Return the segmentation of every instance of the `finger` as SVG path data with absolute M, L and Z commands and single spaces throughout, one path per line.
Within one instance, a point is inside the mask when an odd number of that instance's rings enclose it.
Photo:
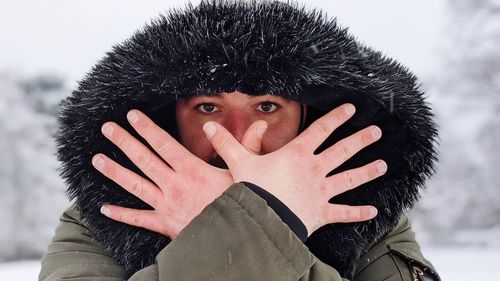
M 247 130 L 242 138 L 241 144 L 250 152 L 256 154 L 260 154 L 261 150 L 263 136 L 268 127 L 267 122 L 262 120 L 260 120 L 253 123 Z
M 372 206 L 352 206 L 344 205 L 330 204 L 327 210 L 326 218 L 328 223 L 345 223 L 360 222 L 364 221 L 369 220 L 375 217 L 378 213 L 376 208 Z
M 211 144 L 220 157 L 224 160 L 229 167 L 233 167 L 236 162 L 243 156 L 250 154 L 234 137 L 230 132 L 221 125 L 219 123 L 211 121 L 204 124 L 203 129 L 205 133 Z
M 329 112 L 314 122 L 303 132 L 293 141 L 309 146 L 311 151 L 315 151 L 332 133 L 336 129 L 349 119 L 350 117 L 354 115 L 355 107 L 351 104 L 344 104 Z
M 160 189 L 148 180 L 145 179 L 131 171 L 123 167 L 103 154 L 98 154 L 93 157 L 92 162 L 93 166 L 104 175 L 119 185 L 127 191 L 141 200 L 153 208 L 157 208 L 158 206 L 157 199 L 164 197 Z
M 379 127 L 373 125 L 363 129 L 339 141 L 324 151 L 319 155 L 321 163 L 325 163 L 327 165 L 327 173 L 340 165 L 345 162 L 358 152 L 369 145 L 373 143 L 381 138 L 382 133 Z
M 119 222 L 138 227 L 147 229 L 161 234 L 166 235 L 170 234 L 163 224 L 158 223 L 158 216 L 154 210 L 142 210 L 132 209 L 114 205 L 103 205 L 100 210 L 102 214 L 109 218 Z
M 362 185 L 383 175 L 387 170 L 387 164 L 382 160 L 376 160 L 364 166 L 349 170 L 339 173 L 333 175 L 327 178 L 328 186 L 332 187 L 328 189 L 328 196 L 332 197 L 335 196 Z
M 174 170 L 178 170 L 180 166 L 184 165 L 190 160 L 193 155 L 182 145 L 163 129 L 157 125 L 147 116 L 139 110 L 130 110 L 127 115 L 127 118 L 132 126 L 151 146 Z
M 129 133 L 114 122 L 107 122 L 102 126 L 102 131 L 105 136 L 121 150 L 122 150 L 131 161 L 154 182 L 160 187 L 164 187 L 168 183 L 167 179 L 172 179 L 174 171 L 162 160 L 149 150 L 146 146 L 129 134 Z

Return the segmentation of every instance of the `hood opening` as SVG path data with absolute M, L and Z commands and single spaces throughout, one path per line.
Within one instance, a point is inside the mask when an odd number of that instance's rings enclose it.
M 117 148 L 101 135 L 100 126 L 107 121 L 114 121 L 142 141 L 126 120 L 126 113 L 133 108 L 140 109 L 179 140 L 175 118 L 175 101 L 201 92 L 208 93 L 232 92 L 236 90 L 253 95 L 271 93 L 308 105 L 305 127 L 330 110 L 346 102 L 351 102 L 357 107 L 356 114 L 330 136 L 317 152 L 373 123 L 382 129 L 382 139 L 364 149 L 332 173 L 363 165 L 380 158 L 388 162 L 388 170 L 385 175 L 358 188 L 336 197 L 332 202 L 376 205 L 379 210 L 378 216 L 369 222 L 325 226 L 310 237 L 306 244 L 315 255 L 338 270 L 343 278 L 352 279 L 358 257 L 366 248 L 396 225 L 401 214 L 415 203 L 426 179 L 432 175 L 436 159 L 437 131 L 431 110 L 419 88 L 417 79 L 406 67 L 357 41 L 347 30 L 317 11 L 277 2 L 259 1 L 220 1 L 214 0 L 170 12 L 153 21 L 107 53 L 80 82 L 78 87 L 62 104 L 56 141 L 58 146 L 57 156 L 61 164 L 60 171 L 68 186 L 68 195 L 96 240 L 130 274 L 155 262 L 155 257 L 171 240 L 158 234 L 112 221 L 99 213 L 100 206 L 106 203 L 145 209 L 149 207 L 92 168 L 91 159 L 96 153 L 104 152 L 125 167 L 144 176 Z

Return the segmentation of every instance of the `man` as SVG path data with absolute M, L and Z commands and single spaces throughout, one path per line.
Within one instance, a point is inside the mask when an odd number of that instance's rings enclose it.
M 40 279 L 74 279 L 193 280 L 339 280 L 341 276 L 353 280 L 414 280 L 438 277 L 431 265 L 420 254 L 404 210 L 412 205 L 425 178 L 430 175 L 435 157 L 434 142 L 436 132 L 430 111 L 417 88 L 415 78 L 404 68 L 356 42 L 333 22 L 328 22 L 318 14 L 277 2 L 248 3 L 215 1 L 172 13 L 147 27 L 106 56 L 63 104 L 58 138 L 59 154 L 70 197 L 76 199 L 75 206 L 65 213 L 43 264 Z

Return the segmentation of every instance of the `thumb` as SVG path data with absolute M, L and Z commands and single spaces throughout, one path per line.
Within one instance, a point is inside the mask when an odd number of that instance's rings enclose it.
M 244 155 L 249 153 L 234 137 L 230 132 L 217 122 L 210 121 L 203 125 L 203 129 L 209 141 L 217 153 L 226 163 L 230 167 L 234 167 L 234 164 Z
M 263 136 L 268 126 L 267 121 L 260 120 L 253 123 L 247 130 L 242 138 L 241 143 L 249 152 L 256 154 L 260 154 L 261 150 Z

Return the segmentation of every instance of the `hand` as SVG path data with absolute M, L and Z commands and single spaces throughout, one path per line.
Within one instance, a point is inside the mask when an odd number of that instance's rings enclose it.
M 127 156 L 149 179 L 146 179 L 123 167 L 103 154 L 96 154 L 91 161 L 95 168 L 129 192 L 151 206 L 154 210 L 140 210 L 111 205 L 102 206 L 101 212 L 108 217 L 117 221 L 154 231 L 174 239 L 181 230 L 210 203 L 224 192 L 234 182 L 228 170 L 217 168 L 208 164 L 191 153 L 145 115 L 137 110 L 132 110 L 126 115 L 134 129 L 146 140 L 162 159 L 158 157 L 139 141 L 114 122 L 107 122 L 102 127 L 103 134 L 123 151 Z M 255 153 L 259 153 L 261 149 L 261 140 L 262 132 L 257 133 L 258 128 L 267 127 L 264 121 L 257 121 L 249 127 L 242 139 L 242 143 L 245 148 Z
M 313 154 L 318 146 L 337 128 L 351 117 L 354 113 L 355 109 L 353 105 L 345 104 L 333 110 L 315 122 L 296 138 L 278 150 L 268 154 L 260 155 L 250 152 L 241 145 L 226 129 L 216 122 L 207 122 L 203 128 L 213 147 L 226 163 L 235 182 L 247 181 L 255 184 L 266 190 L 282 201 L 286 205 L 300 218 L 307 228 L 309 235 L 322 226 L 330 223 L 363 221 L 376 217 L 377 211 L 373 206 L 351 206 L 330 204 L 328 201 L 335 196 L 376 178 L 384 174 L 387 168 L 386 163 L 382 160 L 378 160 L 359 168 L 346 171 L 327 177 L 327 174 L 346 161 L 356 153 L 381 137 L 381 130 L 376 126 L 370 126 L 338 142 L 318 155 Z

